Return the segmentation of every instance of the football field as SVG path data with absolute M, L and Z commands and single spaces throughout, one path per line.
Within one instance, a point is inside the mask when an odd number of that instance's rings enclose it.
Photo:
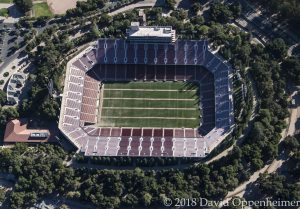
M 180 127 L 191 128 L 195 128 L 199 126 L 200 119 L 199 100 L 199 87 L 196 83 L 176 82 L 130 82 L 128 83 L 104 83 L 102 87 L 102 91 L 101 95 L 98 122 L 98 126 L 131 127 L 163 127 L 182 128 Z

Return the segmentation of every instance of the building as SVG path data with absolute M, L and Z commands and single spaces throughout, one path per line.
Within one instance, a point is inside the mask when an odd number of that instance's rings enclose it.
M 130 28 L 126 30 L 127 34 L 127 41 L 131 42 L 140 43 L 174 43 L 176 40 L 176 31 L 171 28 L 173 27 L 169 26 L 140 26 L 140 22 L 132 22 Z
M 4 138 L 4 144 L 11 144 L 19 142 L 37 143 L 46 142 L 53 142 L 55 141 L 49 129 L 32 129 L 28 127 L 28 120 L 26 119 L 15 119 L 7 123 Z

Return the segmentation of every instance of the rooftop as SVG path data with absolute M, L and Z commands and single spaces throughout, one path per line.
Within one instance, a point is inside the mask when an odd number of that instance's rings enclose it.
M 26 119 L 15 119 L 7 123 L 4 138 L 4 143 L 28 142 L 46 142 L 50 141 L 52 137 L 51 136 L 50 131 L 47 129 L 29 129 L 28 126 L 28 120 Z
M 133 22 L 132 21 L 131 26 L 127 31 L 127 35 L 130 37 L 155 37 L 170 38 L 174 38 L 175 40 L 175 30 L 173 30 L 171 26 L 140 26 L 138 22 Z

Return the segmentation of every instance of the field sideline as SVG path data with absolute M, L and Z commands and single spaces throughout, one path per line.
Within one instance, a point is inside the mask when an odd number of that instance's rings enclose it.
M 103 85 L 104 91 L 102 101 L 101 115 L 98 119 L 98 126 L 105 126 L 128 127 L 160 127 L 179 128 L 183 127 L 188 128 L 195 128 L 199 126 L 200 119 L 199 102 L 199 86 L 193 83 L 175 82 L 131 82 L 129 83 L 106 83 Z

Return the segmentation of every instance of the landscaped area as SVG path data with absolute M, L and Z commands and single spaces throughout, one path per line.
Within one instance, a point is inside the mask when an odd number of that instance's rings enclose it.
M 52 16 L 52 14 L 49 8 L 48 4 L 43 2 L 44 3 L 35 3 L 33 6 L 32 11 L 33 9 L 33 14 L 35 17 L 46 16 Z
M 0 16 L 7 17 L 8 17 L 9 13 L 8 9 L 6 8 L 1 8 L 0 11 Z
M 0 0 L 0 4 L 3 3 L 13 3 L 13 0 Z
M 190 83 L 178 82 L 131 82 L 129 83 L 105 83 L 103 87 L 104 91 L 102 100 L 102 106 L 98 120 L 100 126 L 133 127 L 182 127 L 195 128 L 199 126 L 200 119 L 199 102 L 199 90 L 197 85 L 190 85 Z

